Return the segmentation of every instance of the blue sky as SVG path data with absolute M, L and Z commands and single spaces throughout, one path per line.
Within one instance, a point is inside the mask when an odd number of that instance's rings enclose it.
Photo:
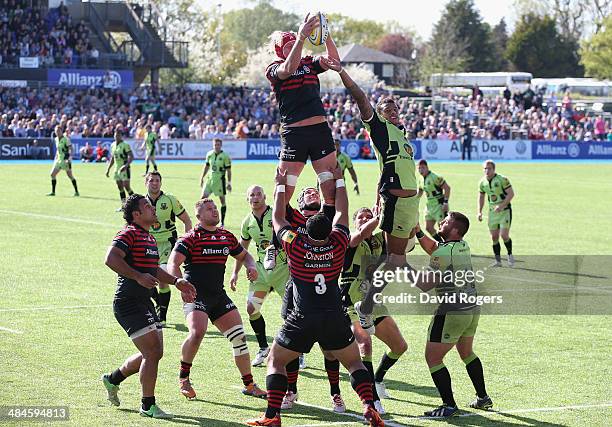
M 307 1 L 285 0 L 273 0 L 274 6 L 283 10 L 300 14 L 304 14 L 309 11 L 338 12 L 359 19 L 371 19 L 383 22 L 391 20 L 396 20 L 408 27 L 414 29 L 421 38 L 427 40 L 431 34 L 432 27 L 438 20 L 444 7 L 448 0 L 423 0 L 419 1 L 409 0 L 402 1 L 378 0 L 311 0 Z M 515 0 L 475 0 L 475 4 L 486 22 L 495 25 L 502 17 L 506 17 L 506 23 L 511 24 L 516 20 L 512 6 Z M 215 8 L 220 3 L 223 11 L 253 6 L 257 2 L 252 0 L 198 0 L 207 9 Z

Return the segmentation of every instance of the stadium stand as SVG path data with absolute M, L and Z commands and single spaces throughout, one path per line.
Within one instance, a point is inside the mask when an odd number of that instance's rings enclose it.
M 0 88 L 0 132 L 1 136 L 30 137 L 48 137 L 57 123 L 68 124 L 72 137 L 111 137 L 114 126 L 122 124 L 130 137 L 141 138 L 145 123 L 156 124 L 161 139 L 178 138 L 198 139 L 219 136 L 227 138 L 278 138 L 278 113 L 273 96 L 269 90 L 240 87 L 221 87 L 205 91 L 182 88 L 164 88 L 157 90 L 145 86 L 129 91 L 114 90 L 102 88 L 83 89 L 55 88 Z M 612 126 L 601 116 L 594 116 L 574 107 L 570 98 L 550 105 L 529 103 L 519 97 L 507 99 L 502 96 L 492 97 L 465 97 L 450 95 L 434 107 L 408 98 L 399 98 L 401 118 L 412 139 L 459 139 L 463 124 L 467 122 L 472 128 L 473 137 L 493 140 L 516 139 L 551 140 L 612 140 Z M 363 131 L 355 102 L 349 95 L 325 92 L 322 96 L 334 137 L 340 139 L 368 139 L 367 134 Z M 375 102 L 383 94 L 380 90 L 371 94 L 371 103 Z
M 74 22 L 62 2 L 57 8 L 52 8 L 47 11 L 33 6 L 32 2 L 25 0 L 1 0 L 0 5 L 0 28 L 1 64 L 18 66 L 20 57 L 38 57 L 40 64 L 48 66 L 53 65 L 95 65 L 99 52 L 91 45 L 89 38 L 89 29 L 83 21 Z

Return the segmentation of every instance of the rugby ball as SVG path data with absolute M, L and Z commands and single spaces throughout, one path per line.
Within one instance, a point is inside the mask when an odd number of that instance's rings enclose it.
M 318 46 L 323 45 L 326 41 L 329 34 L 329 30 L 327 18 L 322 12 L 317 12 L 314 14 L 318 16 L 318 23 L 309 36 L 308 39 L 313 45 Z

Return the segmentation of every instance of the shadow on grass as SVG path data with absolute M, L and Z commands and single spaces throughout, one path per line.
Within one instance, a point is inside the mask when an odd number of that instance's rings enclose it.
M 206 426 L 225 427 L 244 426 L 244 422 L 237 421 L 233 422 L 225 421 L 203 417 L 195 416 L 190 416 L 178 414 L 174 414 L 174 418 L 170 419 L 156 420 L 157 421 L 173 423 L 184 424 L 199 425 Z M 123 412 L 127 412 L 136 414 L 140 413 L 136 410 L 123 408 L 118 409 Z
M 437 389 L 433 386 L 415 385 L 399 381 L 386 379 L 385 382 L 387 389 L 392 390 L 403 391 L 431 397 L 437 397 L 438 395 Z M 306 370 L 301 370 L 299 375 L 308 378 L 327 380 L 327 375 L 325 370 L 315 367 L 307 367 Z M 340 376 L 341 380 L 350 381 L 350 377 L 346 371 L 341 371 Z M 397 399 L 392 396 L 389 400 L 393 400 L 409 402 L 401 399 Z M 322 374 L 317 374 L 313 372 L 322 372 Z
M 510 413 L 506 413 L 502 411 L 486 411 L 506 418 L 499 420 L 494 420 L 479 413 L 475 412 L 466 412 L 457 417 L 452 417 L 448 419 L 432 420 L 433 421 L 441 421 L 448 424 L 464 426 L 518 426 L 557 427 L 566 427 L 565 424 L 552 423 L 543 421 L 528 417 Z

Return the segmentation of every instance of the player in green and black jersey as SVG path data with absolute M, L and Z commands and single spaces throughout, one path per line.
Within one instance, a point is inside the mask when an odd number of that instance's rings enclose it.
M 145 181 L 145 185 L 147 189 L 147 199 L 156 210 L 157 221 L 152 226 L 148 232 L 156 238 L 159 255 L 159 264 L 162 269 L 167 270 L 167 265 L 168 259 L 178 237 L 176 226 L 176 218 L 180 219 L 184 224 L 185 233 L 192 229 L 192 223 L 189 215 L 176 197 L 169 193 L 165 193 L 161 190 L 162 178 L 160 172 L 154 171 L 146 175 Z M 157 305 L 156 309 L 162 325 L 165 325 L 170 298 L 170 287 L 164 284 L 160 284 L 159 291 L 154 290 L 153 295 L 155 301 Z
M 228 154 L 222 150 L 222 140 L 216 137 L 213 141 L 213 149 L 208 152 L 206 156 L 206 162 L 200 180 L 200 185 L 202 188 L 202 199 L 207 198 L 212 194 L 219 197 L 221 204 L 221 226 L 223 227 L 227 209 L 225 198 L 227 192 L 231 192 L 231 160 Z M 205 182 L 204 180 L 209 170 L 211 171 Z
M 114 141 L 111 146 L 111 158 L 106 171 L 106 177 L 109 177 L 110 171 L 113 165 L 115 165 L 114 179 L 117 185 L 122 203 L 122 205 L 126 198 L 126 190 L 128 195 L 132 195 L 133 193 L 130 183 L 131 174 L 130 167 L 133 160 L 133 154 L 130 145 L 124 141 L 121 129 L 117 128 L 115 132 L 114 137 Z
M 512 212 L 511 201 L 514 197 L 514 192 L 509 179 L 496 173 L 495 163 L 491 160 L 486 160 L 483 165 L 485 175 L 481 180 L 479 184 L 478 215 L 478 220 L 482 222 L 482 212 L 484 205 L 485 193 L 487 196 L 489 205 L 488 224 L 493 244 L 493 250 L 495 257 L 495 261 L 494 266 L 501 266 L 501 248 L 499 242 L 499 237 L 501 236 L 508 253 L 508 263 L 511 268 L 514 264 L 514 258 L 512 252 L 512 241 L 509 235 L 510 228 L 512 220 Z
M 418 162 L 418 170 L 423 178 L 423 185 L 419 189 L 419 197 L 424 193 L 427 195 L 426 211 L 425 215 L 426 227 L 427 232 L 437 241 L 442 241 L 435 229 L 435 224 L 440 222 L 446 215 L 449 209 L 448 205 L 449 201 L 451 188 L 443 177 L 432 172 L 428 167 L 427 161 L 423 159 Z
M 444 356 L 455 346 L 466 367 L 469 376 L 477 393 L 477 398 L 468 406 L 479 409 L 488 409 L 494 404 L 486 392 L 482 363 L 473 351 L 473 342 L 480 316 L 479 306 L 469 301 L 462 302 L 460 295 L 477 296 L 475 274 L 469 275 L 464 272 L 472 271 L 471 255 L 469 245 L 463 239 L 469 228 L 469 219 L 459 212 L 450 212 L 440 224 L 439 233 L 444 242 L 438 242 L 427 237 L 421 230 L 417 228 L 417 237 L 422 248 L 431 256 L 430 267 L 431 271 L 442 271 L 444 275 L 429 274 L 418 276 L 421 278 L 415 285 L 426 292 L 434 287 L 438 297 L 447 297 L 449 301 L 440 303 L 430 323 L 425 353 L 425 357 L 433 380 L 443 401 L 442 405 L 434 410 L 425 412 L 426 417 L 448 417 L 454 415 L 458 410 L 452 391 L 450 374 L 443 362 Z M 440 280 L 450 276 L 452 280 Z M 456 299 L 451 301 L 453 294 Z
M 76 180 L 73 175 L 71 167 L 72 153 L 72 145 L 69 138 L 64 134 L 63 129 L 59 124 L 55 129 L 55 134 L 56 154 L 55 159 L 51 173 L 51 181 L 52 189 L 51 193 L 47 194 L 49 196 L 55 196 L 55 190 L 57 181 L 56 177 L 61 170 L 65 170 L 73 185 L 75 191 L 74 196 L 79 196 L 79 194 Z
M 340 141 L 336 139 L 334 142 L 336 151 L 336 155 L 337 161 L 341 171 L 342 171 L 343 177 L 346 170 L 348 170 L 354 185 L 353 189 L 359 196 L 359 189 L 357 176 L 350 157 L 345 153 L 341 152 L 341 145 Z
M 252 211 L 243 219 L 241 231 L 240 243 L 247 251 L 251 241 L 255 242 L 258 257 L 256 264 L 258 275 L 256 280 L 250 282 L 247 303 L 247 312 L 249 316 L 249 320 L 259 344 L 259 350 L 251 365 L 258 366 L 263 363 L 269 352 L 269 348 L 266 333 L 266 323 L 260 310 L 267 295 L 273 291 L 283 298 L 289 276 L 289 272 L 285 253 L 281 251 L 277 254 L 275 267 L 271 270 L 264 269 L 263 262 L 266 256 L 266 249 L 271 244 L 273 236 L 272 217 L 272 209 L 266 202 L 266 196 L 262 187 L 258 185 L 251 185 L 247 191 L 247 199 Z M 242 266 L 242 262 L 236 261 L 230 281 L 231 290 L 235 290 L 238 274 Z
M 378 187 L 378 194 L 382 203 L 380 227 L 384 234 L 387 252 L 386 259 L 379 267 L 380 271 L 393 270 L 406 264 L 406 253 L 414 243 L 414 228 L 418 222 L 419 201 L 414 158 L 414 149 L 407 139 L 399 117 L 399 108 L 393 98 L 384 98 L 377 103 L 375 111 L 368 98 L 342 67 L 340 63 L 332 58 L 327 60 L 330 68 L 338 72 L 344 85 L 356 101 L 365 127 L 369 133 L 379 165 L 381 175 Z M 372 326 L 373 297 L 376 292 L 381 292 L 388 283 L 375 290 L 373 286 L 356 308 L 365 330 Z
M 407 349 L 407 345 L 396 323 L 384 306 L 376 306 L 373 314 L 374 320 L 374 331 L 367 331 L 362 328 L 357 314 L 354 308 L 354 304 L 363 300 L 370 283 L 367 276 L 368 265 L 363 264 L 369 262 L 376 266 L 376 262 L 385 252 L 383 232 L 374 232 L 380 220 L 369 208 L 364 207 L 357 210 L 353 216 L 353 220 L 356 231 L 352 232 L 348 249 L 345 255 L 345 260 L 340 283 L 343 296 L 343 303 L 351 320 L 353 332 L 358 343 L 363 362 L 370 373 L 375 386 L 373 390 L 375 406 L 379 413 L 385 413 L 379 398 L 389 398 L 384 382 L 384 377 L 386 373 L 397 361 Z M 372 363 L 372 345 L 371 332 L 389 347 L 389 351 L 385 353 L 375 374 Z
M 156 149 L 156 145 L 159 151 L 159 138 L 156 132 L 154 132 L 152 126 L 148 123 L 145 128 L 145 134 L 143 142 L 141 148 L 145 148 L 145 158 L 146 166 L 145 177 L 149 170 L 149 164 L 151 163 L 155 171 L 159 170 L 155 161 Z

